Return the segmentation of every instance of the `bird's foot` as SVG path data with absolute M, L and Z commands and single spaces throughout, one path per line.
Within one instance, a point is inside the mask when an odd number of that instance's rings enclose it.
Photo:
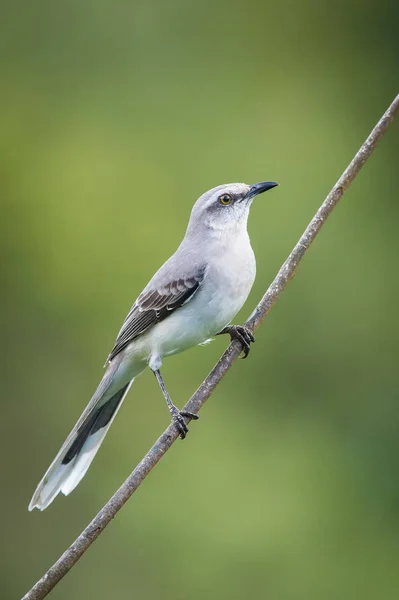
M 231 325 L 224 328 L 219 334 L 229 334 L 232 341 L 233 340 L 238 340 L 241 344 L 243 348 L 243 359 L 247 358 L 250 351 L 250 344 L 255 342 L 254 336 L 251 330 L 245 326 L 235 325 Z
M 180 438 L 183 439 L 185 438 L 189 430 L 184 417 L 194 420 L 198 420 L 200 415 L 187 411 L 180 411 L 177 407 L 173 405 L 173 406 L 170 410 L 172 417 L 172 421 L 176 427 L 178 431 Z

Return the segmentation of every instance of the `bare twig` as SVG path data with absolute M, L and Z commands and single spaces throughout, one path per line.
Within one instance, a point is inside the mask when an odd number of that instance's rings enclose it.
M 377 143 L 387 130 L 399 108 L 399 94 L 378 123 L 330 192 L 320 207 L 291 253 L 277 274 L 274 280 L 248 320 L 245 324 L 253 330 L 259 326 L 289 281 L 295 274 L 298 264 L 331 212 L 373 151 Z M 175 427 L 171 424 L 158 439 L 132 473 L 86 528 L 57 561 L 21 600 L 42 600 L 74 565 L 122 507 L 178 437 Z M 185 406 L 184 410 L 197 413 L 212 393 L 216 386 L 237 359 L 241 350 L 240 342 L 233 341 L 204 381 Z

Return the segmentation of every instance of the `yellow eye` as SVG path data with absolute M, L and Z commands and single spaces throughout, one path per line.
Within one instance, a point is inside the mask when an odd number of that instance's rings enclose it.
M 219 202 L 223 205 L 229 205 L 232 201 L 232 197 L 228 194 L 224 194 L 219 197 Z

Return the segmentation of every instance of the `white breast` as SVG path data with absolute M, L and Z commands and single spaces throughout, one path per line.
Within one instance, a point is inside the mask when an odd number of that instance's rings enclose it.
M 197 345 L 214 336 L 232 321 L 247 299 L 255 278 L 256 270 L 255 259 L 246 229 L 232 239 L 226 240 L 218 240 L 217 244 L 212 244 L 205 249 L 204 256 L 207 266 L 204 280 L 193 297 L 189 301 L 132 343 L 128 352 L 141 357 L 157 354 L 161 357 L 180 352 L 192 346 Z
M 208 297 L 209 308 L 206 312 L 209 319 L 210 329 L 209 334 L 214 335 L 230 322 L 243 306 L 251 290 L 256 274 L 256 263 L 247 232 L 235 238 L 234 243 L 218 245 L 218 254 L 213 256 L 209 264 L 209 271 L 203 287 L 203 298 Z

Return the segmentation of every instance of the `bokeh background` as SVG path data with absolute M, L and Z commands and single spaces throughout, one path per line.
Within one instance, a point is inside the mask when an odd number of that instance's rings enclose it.
M 182 238 L 193 201 L 206 189 L 230 181 L 278 180 L 281 186 L 254 203 L 249 228 L 258 264 L 258 278 L 237 323 L 247 317 L 324 197 L 398 90 L 399 4 L 393 1 L 203 1 L 21 2 L 1 2 L 0 160 L 3 262 L 2 326 L 3 368 L 1 435 L 1 598 L 14 599 L 23 595 L 70 543 L 117 488 L 168 423 L 168 412 L 151 373 L 139 377 L 86 478 L 69 498 L 60 497 L 43 513 L 28 513 L 27 506 L 36 485 L 102 377 L 102 365 L 131 302 Z M 281 600 L 397 598 L 399 583 L 399 322 L 398 313 L 399 123 L 394 123 L 307 255 L 296 276 L 262 325 L 249 360 L 237 363 L 208 402 L 185 442 L 177 442 L 98 541 L 52 593 L 53 600 L 127 598 L 175 600 L 262 598 Z M 210 370 L 228 342 L 223 339 L 165 361 L 164 375 L 174 401 L 181 406 Z

